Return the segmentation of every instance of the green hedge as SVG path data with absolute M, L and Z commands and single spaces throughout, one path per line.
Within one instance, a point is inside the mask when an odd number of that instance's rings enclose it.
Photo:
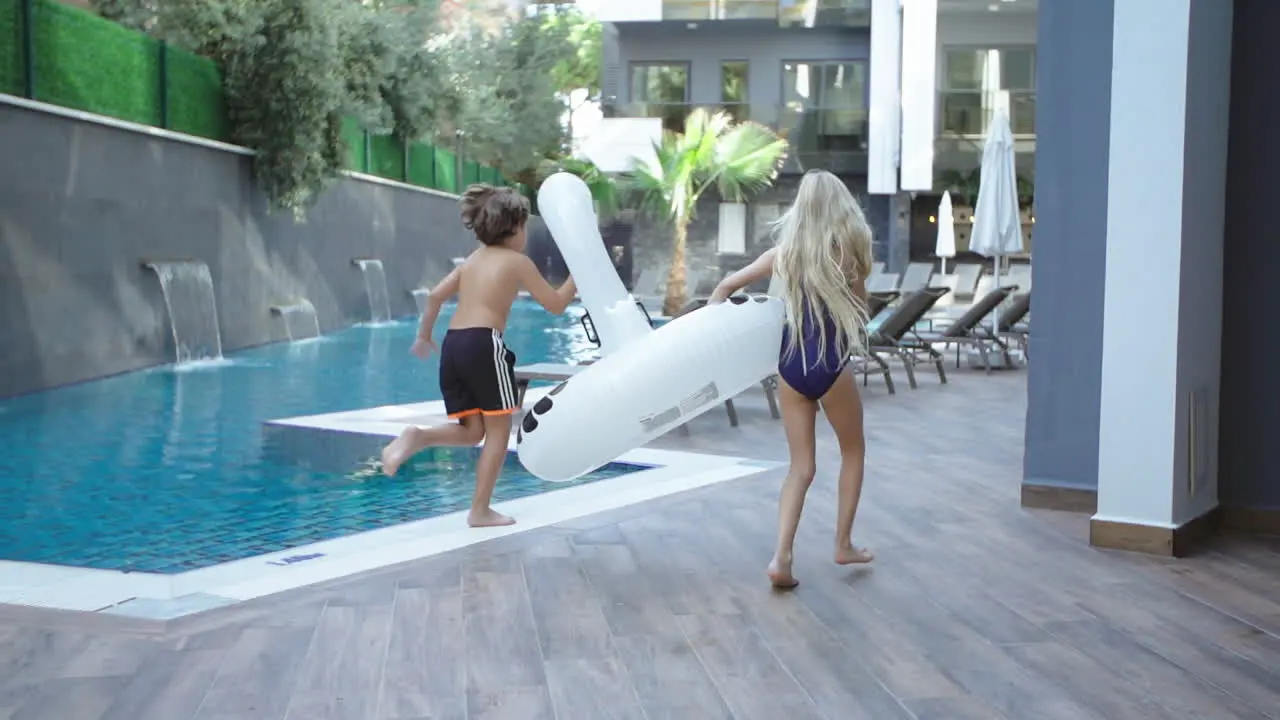
M 0 0 L 0 92 L 13 95 L 20 95 L 24 94 L 23 79 L 22 54 L 21 48 L 22 40 L 22 25 L 18 2 L 4 2 Z
M 163 46 L 156 40 L 86 11 L 49 0 L 34 0 L 34 100 L 225 142 L 230 136 L 221 75 L 215 62 L 177 48 Z M 461 184 L 458 175 L 458 158 L 454 152 L 425 143 L 413 143 L 406 154 L 403 145 L 392 136 L 374 135 L 369 137 L 356 120 L 344 121 L 342 135 L 349 148 L 347 168 L 417 185 L 455 193 L 472 182 L 507 184 L 500 172 L 472 161 L 463 162 Z M 24 95 L 22 0 L 0 0 L 0 93 Z
M 216 63 L 211 60 L 178 48 L 168 47 L 166 51 L 167 79 L 168 128 L 175 131 L 206 138 L 225 141 L 230 137 L 221 75 Z
M 34 7 L 36 100 L 143 124 L 157 126 L 161 125 L 160 60 L 159 43 L 154 39 L 87 12 L 47 0 L 39 0 Z

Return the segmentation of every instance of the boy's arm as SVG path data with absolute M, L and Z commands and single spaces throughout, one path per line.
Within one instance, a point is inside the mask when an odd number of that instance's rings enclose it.
M 417 338 L 425 342 L 431 342 L 431 333 L 443 304 L 457 293 L 460 283 L 460 268 L 455 268 L 429 293 L 420 321 Z
M 761 255 L 749 265 L 725 277 L 717 286 L 709 298 L 709 303 L 722 302 L 735 292 L 755 282 L 766 279 L 772 274 L 776 255 L 776 248 L 771 248 Z
M 543 277 L 532 260 L 527 257 L 522 257 L 519 262 L 517 276 L 522 288 L 528 291 L 533 298 L 548 311 L 557 315 L 562 314 L 573 299 L 576 293 L 576 286 L 571 276 L 559 289 L 553 288 Z

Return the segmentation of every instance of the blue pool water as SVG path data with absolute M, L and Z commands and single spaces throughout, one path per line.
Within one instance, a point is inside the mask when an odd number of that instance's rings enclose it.
M 0 559 L 111 569 L 175 573 L 467 508 L 472 490 L 473 449 L 428 451 L 396 478 L 363 477 L 359 467 L 318 470 L 264 453 L 264 420 L 438 399 L 437 362 L 419 360 L 407 352 L 416 330 L 415 320 L 407 320 L 378 327 L 355 327 L 316 340 L 267 346 L 234 354 L 226 360 L 188 368 L 163 367 L 0 401 Z M 593 352 L 578 323 L 580 308 L 556 317 L 523 300 L 514 308 L 505 338 L 522 363 L 575 361 Z M 510 499 L 561 487 L 536 481 L 510 457 L 497 489 L 497 499 Z M 584 483 L 638 469 L 618 464 L 582 479 Z M 445 327 L 450 309 L 446 309 L 437 327 Z

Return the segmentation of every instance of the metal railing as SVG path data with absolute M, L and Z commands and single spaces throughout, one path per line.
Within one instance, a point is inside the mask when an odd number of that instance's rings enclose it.
M 870 0 L 662 0 L 662 20 L 708 21 L 713 20 L 776 20 L 782 26 L 829 27 L 870 24 Z
M 867 110 L 860 108 L 809 108 L 798 106 L 739 103 L 703 105 L 683 103 L 631 103 L 606 105 L 602 110 L 605 117 L 641 117 L 662 118 L 664 128 L 677 133 L 683 130 L 685 118 L 697 107 L 728 112 L 738 121 L 754 121 L 770 127 L 790 143 L 791 148 L 784 172 L 797 172 L 816 167 L 837 171 L 865 171 L 867 154 Z
M 664 20 L 687 20 L 691 21 L 718 20 L 760 19 L 772 20 L 779 17 L 779 0 L 664 0 L 662 4 L 662 16 Z

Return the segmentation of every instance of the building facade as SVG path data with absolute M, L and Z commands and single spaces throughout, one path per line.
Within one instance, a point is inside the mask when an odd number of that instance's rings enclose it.
M 959 250 L 967 246 L 966 190 L 974 190 L 987 126 L 996 106 L 1011 114 L 1019 152 L 1019 170 L 1030 198 L 1035 141 L 1035 0 L 926 0 L 937 25 L 924 53 L 912 53 L 931 68 L 926 93 L 928 184 L 903 191 L 896 180 L 900 141 L 888 148 L 873 141 L 875 131 L 898 133 L 898 90 L 909 78 L 898 71 L 903 48 L 900 0 L 620 0 L 599 3 L 599 17 L 605 23 L 601 130 L 586 154 L 607 170 L 626 171 L 663 129 L 678 129 L 693 107 L 715 108 L 774 128 L 791 143 L 791 153 L 776 186 L 740 208 L 707 201 L 690 236 L 690 267 L 712 276 L 737 268 L 766 246 L 768 223 L 787 206 L 801 174 L 809 168 L 827 169 L 842 177 L 863 202 L 875 230 L 877 258 L 895 269 L 932 255 L 938 199 L 945 188 L 960 196 L 956 206 Z M 638 268 L 665 263 L 669 233 L 638 220 L 633 243 Z M 893 123 L 874 118 L 873 77 L 888 70 L 892 86 Z M 891 3 L 893 16 L 885 60 L 873 54 L 873 19 Z M 870 182 L 871 169 L 888 152 L 895 176 L 892 188 Z M 1032 234 L 1029 209 L 1024 235 Z

